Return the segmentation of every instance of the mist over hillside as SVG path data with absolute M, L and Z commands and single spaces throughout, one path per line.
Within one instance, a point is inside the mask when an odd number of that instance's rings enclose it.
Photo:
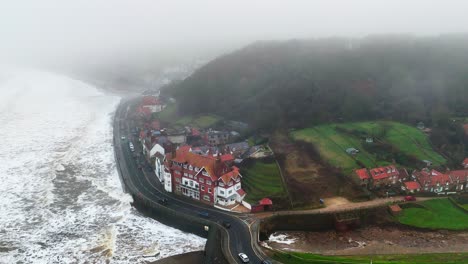
M 468 35 L 443 35 L 435 37 L 419 37 L 408 35 L 388 35 L 386 36 L 373 36 L 360 39 L 338 38 L 259 42 L 253 44 L 212 61 L 181 82 L 166 88 L 165 93 L 175 97 L 179 102 L 179 112 L 184 113 L 214 113 L 230 118 L 246 121 L 258 128 L 269 128 L 282 126 L 293 127 L 301 127 L 331 121 L 348 121 L 378 119 L 389 119 L 412 123 L 422 121 L 433 123 L 448 116 L 466 116 L 468 112 Z

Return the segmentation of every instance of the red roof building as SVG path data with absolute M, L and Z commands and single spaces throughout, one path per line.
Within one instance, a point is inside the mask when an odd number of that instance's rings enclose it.
M 449 174 L 445 174 L 435 170 L 430 171 L 428 170 L 423 170 L 419 172 L 415 171 L 412 176 L 417 179 L 421 185 L 424 191 L 433 192 L 437 193 L 450 190 L 454 187 L 452 179 Z
M 400 173 L 394 165 L 390 165 L 384 167 L 374 168 L 369 170 L 374 186 L 387 185 L 396 184 L 400 177 Z
M 419 183 L 415 181 L 412 181 L 408 182 L 404 182 L 404 186 L 407 191 L 411 193 L 418 192 L 421 190 L 421 187 Z
M 467 187 L 468 189 L 468 170 L 457 170 L 453 171 L 449 171 L 448 170 L 447 175 L 448 173 L 453 182 L 453 185 L 455 185 L 455 191 L 461 191 L 466 190 Z
M 361 168 L 363 169 L 359 169 L 355 171 L 358 176 L 361 180 L 366 180 L 370 178 L 366 168 Z
M 158 98 L 153 96 L 144 96 L 141 102 L 140 107 L 144 109 L 148 109 L 150 112 L 151 113 L 159 112 L 163 110 L 164 106 Z
M 366 186 L 369 182 L 370 177 L 368 172 L 366 168 L 362 168 L 362 169 L 355 170 L 355 173 L 358 177 L 360 179 L 361 185 Z
M 265 205 L 263 206 L 267 205 L 271 205 L 273 204 L 271 200 L 272 199 L 266 198 L 264 198 L 260 200 L 259 203 L 261 205 Z
M 182 146 L 170 155 L 170 161 L 166 165 L 172 175 L 174 192 L 211 205 L 228 206 L 242 202 L 246 194 L 241 187 L 241 181 L 242 177 L 237 167 L 228 165 L 229 157 L 225 155 L 211 156 L 212 155 L 205 156 L 193 153 L 190 146 Z

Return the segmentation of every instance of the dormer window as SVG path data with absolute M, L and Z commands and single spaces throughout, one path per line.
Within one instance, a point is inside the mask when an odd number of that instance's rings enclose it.
M 189 170 L 193 170 L 193 168 L 191 164 L 189 167 Z

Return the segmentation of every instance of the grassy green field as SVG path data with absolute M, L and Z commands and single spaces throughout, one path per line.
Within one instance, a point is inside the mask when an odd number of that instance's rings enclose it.
M 401 223 L 408 225 L 422 228 L 437 229 L 462 230 L 468 229 L 468 214 L 456 207 L 447 199 L 433 199 L 435 200 L 430 200 L 419 203 L 426 208 L 408 208 L 404 209 L 398 219 Z
M 321 263 L 322 264 L 362 264 L 371 263 L 371 259 L 373 264 L 438 264 L 442 263 L 447 264 L 464 264 L 468 263 L 468 253 L 445 253 L 423 254 L 393 255 L 354 256 L 327 256 L 308 253 L 285 253 L 275 252 L 273 258 L 278 261 L 285 264 Z
M 192 126 L 204 129 L 209 128 L 214 125 L 222 119 L 215 115 L 208 115 L 186 116 L 178 116 L 177 111 L 177 104 L 169 104 L 164 110 L 157 114 L 157 118 L 162 121 L 170 124 L 177 127 Z
M 249 165 L 242 168 L 241 172 L 243 177 L 242 182 L 243 189 L 247 192 L 246 201 L 250 203 L 254 203 L 265 197 L 273 198 L 271 197 L 286 197 L 286 192 L 278 169 L 276 163 L 267 163 L 260 161 L 255 161 L 255 163 Z
M 157 117 L 160 121 L 169 123 L 173 121 L 172 120 L 176 119 L 177 115 L 177 105 L 173 103 L 169 104 L 160 112 L 156 114 Z
M 354 169 L 359 167 L 356 163 L 354 159 L 361 161 L 366 167 L 373 167 L 387 165 L 388 161 L 378 160 L 373 154 L 368 152 L 363 148 L 363 144 L 366 144 L 364 138 L 353 135 L 337 130 L 338 126 L 340 128 L 362 132 L 363 134 L 374 135 L 385 129 L 386 133 L 379 139 L 396 147 L 402 152 L 415 157 L 421 160 L 427 159 L 432 161 L 436 166 L 445 163 L 445 159 L 431 148 L 427 136 L 416 128 L 395 122 L 360 122 L 356 123 L 350 123 L 322 125 L 295 131 L 290 135 L 296 140 L 301 140 L 312 143 L 317 146 L 322 157 L 334 166 L 342 168 L 345 172 L 349 173 Z M 351 147 L 359 149 L 361 151 L 354 158 L 346 153 L 345 150 Z

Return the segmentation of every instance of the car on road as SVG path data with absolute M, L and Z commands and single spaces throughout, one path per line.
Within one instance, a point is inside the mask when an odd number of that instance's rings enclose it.
M 127 138 L 125 136 L 121 136 L 121 140 L 125 140 Z
M 205 218 L 209 218 L 210 216 L 208 212 L 202 211 L 203 212 L 199 212 L 198 215 L 201 217 Z
M 231 223 L 227 221 L 223 221 L 222 224 L 224 227 L 229 228 L 231 227 Z
M 248 263 L 249 261 L 249 260 L 248 256 L 244 253 L 239 253 L 238 255 L 242 262 L 244 263 Z
M 406 201 L 416 201 L 416 197 L 409 195 L 407 196 L 405 196 L 404 199 Z
M 129 142 L 129 147 L 132 152 L 135 150 L 134 147 L 133 143 L 131 142 Z
M 162 198 L 158 200 L 158 203 L 162 205 L 167 205 L 168 204 L 168 200 L 166 198 Z

